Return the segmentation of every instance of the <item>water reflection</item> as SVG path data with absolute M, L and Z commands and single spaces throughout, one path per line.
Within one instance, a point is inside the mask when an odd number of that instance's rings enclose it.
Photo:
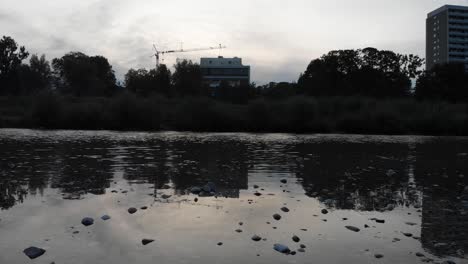
M 426 249 L 438 255 L 463 256 L 468 250 L 468 191 L 467 186 L 468 156 L 462 152 L 468 150 L 468 139 L 435 139 L 410 137 L 369 139 L 341 136 L 318 137 L 275 135 L 221 135 L 165 133 L 158 134 L 71 132 L 23 132 L 19 135 L 13 131 L 8 130 L 0 132 L 0 208 L 6 211 L 30 196 L 40 195 L 48 188 L 58 190 L 64 199 L 84 199 L 87 194 L 102 195 L 109 191 L 110 184 L 119 172 L 129 184 L 152 184 L 155 191 L 169 189 L 176 195 L 185 195 L 190 187 L 212 182 L 216 184 L 218 191 L 230 198 L 239 198 L 242 190 L 248 189 L 249 177 L 262 172 L 273 180 L 289 176 L 295 177 L 302 187 L 306 196 L 314 198 L 332 209 L 349 209 L 361 211 L 390 211 L 400 207 L 422 208 L 421 242 Z

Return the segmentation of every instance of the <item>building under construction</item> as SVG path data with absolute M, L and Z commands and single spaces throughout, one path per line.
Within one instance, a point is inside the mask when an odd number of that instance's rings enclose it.
M 201 58 L 200 63 L 203 79 L 205 84 L 212 88 L 216 88 L 220 86 L 222 82 L 226 83 L 227 85 L 234 86 L 248 85 L 250 82 L 250 66 L 242 65 L 242 59 L 237 57 L 231 58 L 225 58 L 221 56 L 215 58 Z

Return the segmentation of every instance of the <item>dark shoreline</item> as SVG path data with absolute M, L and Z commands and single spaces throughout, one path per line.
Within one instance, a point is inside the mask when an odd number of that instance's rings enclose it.
M 123 94 L 112 97 L 69 97 L 52 94 L 41 94 L 43 95 L 20 97 L 0 97 L 0 128 L 56 129 L 71 130 L 102 130 L 127 131 L 232 132 L 265 133 L 328 134 L 402 135 L 457 136 L 468 136 L 468 108 L 466 104 L 457 104 L 442 102 L 420 101 L 408 98 L 394 99 L 379 99 L 367 97 L 312 97 L 300 96 L 279 100 L 252 100 L 245 104 L 233 104 L 203 97 L 167 98 L 159 96 L 142 97 L 131 94 Z

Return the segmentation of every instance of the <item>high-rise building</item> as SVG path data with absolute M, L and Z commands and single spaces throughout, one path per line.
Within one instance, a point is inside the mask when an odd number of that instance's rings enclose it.
M 435 64 L 452 63 L 461 63 L 465 64 L 465 67 L 468 71 L 468 7 L 464 6 L 445 5 L 429 13 L 426 22 L 426 69 L 431 69 Z
M 219 87 L 222 81 L 229 85 L 233 86 L 248 85 L 250 82 L 250 66 L 242 65 L 242 59 L 237 57 L 231 58 L 225 58 L 221 56 L 215 58 L 201 58 L 200 65 L 202 72 L 204 83 L 213 88 Z

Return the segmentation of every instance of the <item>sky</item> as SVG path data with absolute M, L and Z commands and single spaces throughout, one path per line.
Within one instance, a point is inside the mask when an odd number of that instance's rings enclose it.
M 0 0 L 0 35 L 11 36 L 33 54 L 44 54 L 50 60 L 72 51 L 80 51 L 88 55 L 101 55 L 107 57 L 120 81 L 129 68 L 155 68 L 152 46 L 154 42 L 159 49 L 195 48 L 216 46 L 220 43 L 228 47 L 221 51 L 202 51 L 164 56 L 164 64 L 173 65 L 177 58 L 188 59 L 198 62 L 200 57 L 215 57 L 219 55 L 226 57 L 241 57 L 244 64 L 251 66 L 251 81 L 261 84 L 273 81 L 296 81 L 310 61 L 331 50 L 362 48 L 371 46 L 380 49 L 388 49 L 401 53 L 412 53 L 424 57 L 425 49 L 425 21 L 427 13 L 445 4 L 468 5 L 468 0 L 288 0 L 241 0 L 231 1 L 209 0 L 125 0 Z

